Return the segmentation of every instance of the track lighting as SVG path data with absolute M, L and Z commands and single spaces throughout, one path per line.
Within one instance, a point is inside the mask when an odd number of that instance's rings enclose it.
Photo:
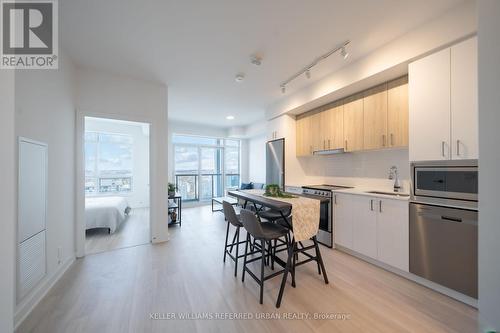
M 255 55 L 251 57 L 251 62 L 253 65 L 260 66 L 262 63 L 262 57 L 258 56 L 259 55 Z
M 340 55 L 344 58 L 342 59 L 347 59 L 349 57 L 349 53 L 347 52 L 345 47 L 342 47 L 341 50 Z
M 281 83 L 280 86 L 283 95 L 286 91 L 286 85 L 295 79 L 305 73 L 306 79 L 310 79 L 311 75 L 310 70 L 319 63 L 340 50 L 340 54 L 344 59 L 348 59 L 349 54 L 346 49 L 346 46 L 350 43 L 349 39 L 326 53 L 317 58 L 312 62 L 301 70 L 290 77 L 286 80 Z

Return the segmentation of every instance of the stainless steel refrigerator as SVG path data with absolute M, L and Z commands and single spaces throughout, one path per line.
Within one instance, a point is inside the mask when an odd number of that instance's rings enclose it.
M 270 141 L 266 143 L 266 185 L 274 184 L 278 184 L 284 191 L 285 179 L 285 138 Z

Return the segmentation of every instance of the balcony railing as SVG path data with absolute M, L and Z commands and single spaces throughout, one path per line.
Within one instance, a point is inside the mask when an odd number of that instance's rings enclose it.
M 226 190 L 231 189 L 238 188 L 239 184 L 240 176 L 239 174 L 226 174 L 225 189 L 223 182 L 223 174 L 219 173 L 205 173 L 201 174 L 175 174 L 175 180 L 176 186 L 184 201 L 207 201 L 215 197 L 220 197 L 225 195 Z

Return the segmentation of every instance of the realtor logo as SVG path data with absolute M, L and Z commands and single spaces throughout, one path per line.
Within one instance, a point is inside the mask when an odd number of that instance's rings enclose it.
M 1 17 L 2 21 L 1 28 L 1 60 L 0 67 L 14 69 L 58 69 L 58 47 L 57 0 L 50 0 L 38 1 L 40 0 L 26 1 L 1 0 Z

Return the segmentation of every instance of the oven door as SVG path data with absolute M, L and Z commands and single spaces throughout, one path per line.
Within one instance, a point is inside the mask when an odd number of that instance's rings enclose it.
M 331 200 L 326 201 L 322 201 L 320 205 L 320 217 L 319 230 L 317 236 L 318 242 L 324 245 L 329 247 L 333 247 L 332 221 Z
M 478 197 L 478 172 L 477 167 L 467 167 L 415 166 L 413 172 L 414 181 L 413 183 L 415 196 L 423 196 L 449 199 L 477 201 Z

